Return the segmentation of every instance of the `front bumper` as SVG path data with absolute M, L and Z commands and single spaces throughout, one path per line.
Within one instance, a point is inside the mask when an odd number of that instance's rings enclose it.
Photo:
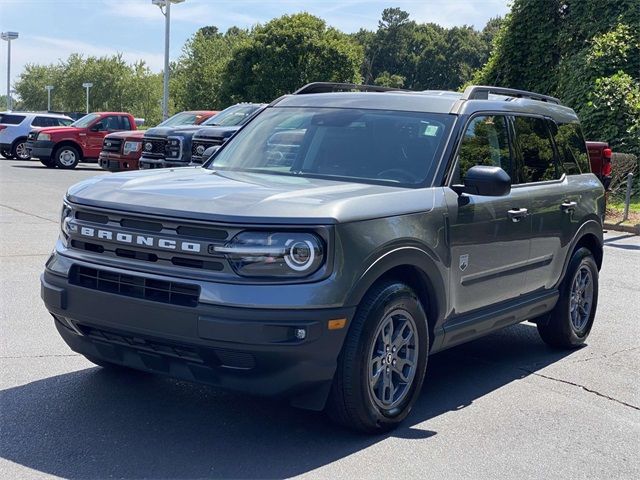
M 140 158 L 139 169 L 148 169 L 169 168 L 191 166 L 192 164 L 187 161 L 176 160 L 172 160 L 164 158 L 160 159 L 156 158 L 149 158 L 144 156 Z
M 317 410 L 322 409 L 329 391 L 342 345 L 355 308 L 284 309 L 280 308 L 242 308 L 200 303 L 194 307 L 173 305 L 96 290 L 72 284 L 68 278 L 46 271 L 41 278 L 41 295 L 46 307 L 53 316 L 59 333 L 72 350 L 87 356 L 138 369 L 254 394 L 286 398 L 295 406 Z M 348 325 L 338 330 L 329 330 L 327 321 L 346 317 Z M 296 333 L 302 328 L 306 337 L 300 340 Z
M 115 153 L 101 152 L 99 155 L 99 163 L 100 167 L 106 170 L 114 172 L 120 171 L 135 170 L 139 169 L 139 158 L 134 158 Z
M 52 154 L 54 146 L 54 141 L 34 141 L 28 140 L 26 146 L 32 158 L 50 158 Z

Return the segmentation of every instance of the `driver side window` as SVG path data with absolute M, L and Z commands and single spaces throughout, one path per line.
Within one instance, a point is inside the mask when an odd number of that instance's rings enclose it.
M 472 167 L 478 165 L 499 166 L 511 176 L 511 157 L 507 129 L 507 122 L 505 117 L 500 115 L 475 116 L 468 124 L 460 146 L 456 168 L 453 177 L 453 184 L 462 184 L 467 171 Z

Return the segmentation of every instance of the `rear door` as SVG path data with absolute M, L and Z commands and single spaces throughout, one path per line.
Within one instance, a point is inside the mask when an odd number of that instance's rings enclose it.
M 549 119 L 539 116 L 520 115 L 512 117 L 516 158 L 516 172 L 512 189 L 523 194 L 531 221 L 531 251 L 524 282 L 524 293 L 549 289 L 555 284 L 561 272 L 566 251 L 575 231 L 575 227 L 572 223 L 573 213 L 579 201 L 569 184 L 568 178 L 558 156 L 553 139 L 553 122 Z
M 531 220 L 524 209 L 527 204 L 526 192 L 517 189 L 503 197 L 493 197 L 463 194 L 459 196 L 448 188 L 447 199 L 450 226 L 451 266 L 450 288 L 453 313 L 458 315 L 518 297 L 522 292 L 525 275 L 524 269 L 529 259 Z M 507 117 L 494 114 L 482 114 L 473 117 L 468 121 L 457 157 L 457 165 L 454 169 L 451 184 L 462 183 L 467 170 L 476 165 L 497 165 L 512 176 L 515 167 Z

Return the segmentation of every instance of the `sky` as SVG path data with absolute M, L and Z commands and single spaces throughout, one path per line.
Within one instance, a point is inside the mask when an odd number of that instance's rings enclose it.
M 55 63 L 73 53 L 99 56 L 121 53 L 129 63 L 143 58 L 153 71 L 162 70 L 164 50 L 164 19 L 158 7 L 153 5 L 150 0 L 0 0 L 0 31 L 18 31 L 20 38 L 12 42 L 11 69 L 12 83 L 16 81 L 25 64 L 31 63 L 46 64 Z M 278 0 L 187 0 L 171 8 L 171 34 L 170 59 L 177 58 L 185 41 L 200 27 L 214 25 L 223 31 L 232 26 L 249 27 L 282 15 L 306 11 L 325 19 L 328 24 L 348 33 L 364 28 L 375 29 L 383 8 L 398 7 L 410 13 L 411 19 L 420 22 L 434 22 L 443 26 L 470 25 L 480 30 L 490 18 L 508 13 L 508 0 Z M 0 92 L 6 93 L 7 51 L 6 42 L 0 42 Z

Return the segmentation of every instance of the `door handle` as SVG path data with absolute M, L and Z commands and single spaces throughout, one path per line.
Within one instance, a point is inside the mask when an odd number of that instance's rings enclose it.
M 77 135 L 82 136 L 86 136 L 86 133 L 80 133 Z
M 573 201 L 565 201 L 565 202 L 561 204 L 561 209 L 566 212 L 574 211 L 577 206 L 577 202 Z
M 516 209 L 511 209 L 507 212 L 509 216 L 510 219 L 514 222 L 519 222 L 520 220 L 528 215 L 528 210 L 525 208 L 514 208 Z

